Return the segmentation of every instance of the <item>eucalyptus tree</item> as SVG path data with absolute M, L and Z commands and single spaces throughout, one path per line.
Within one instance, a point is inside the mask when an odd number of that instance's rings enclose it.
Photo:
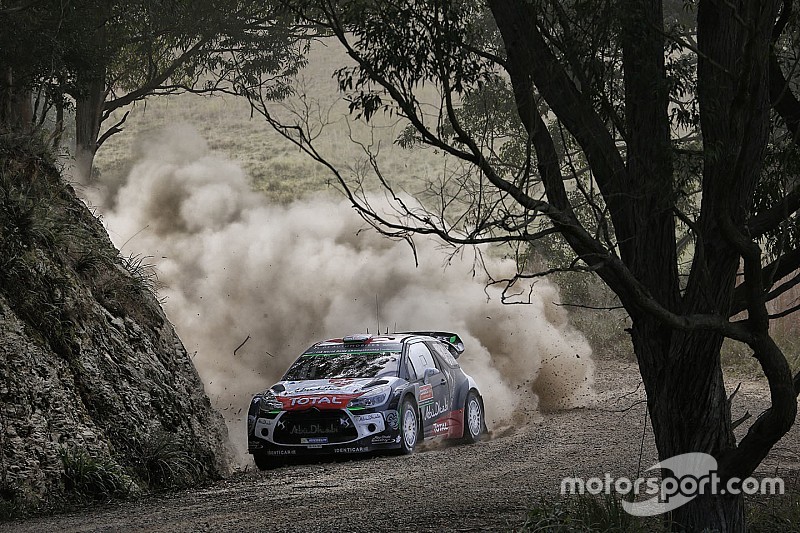
M 411 239 L 414 234 L 433 234 L 454 245 L 504 242 L 528 246 L 557 235 L 572 251 L 566 262 L 535 273 L 525 266 L 507 283 L 512 287 L 529 277 L 562 270 L 590 271 L 611 288 L 630 317 L 629 333 L 643 379 L 659 458 L 664 459 L 688 452 L 705 452 L 717 458 L 721 479 L 748 477 L 795 421 L 800 380 L 770 334 L 770 321 L 797 310 L 797 306 L 771 311 L 767 304 L 799 282 L 800 248 L 797 224 L 800 190 L 797 180 L 800 107 L 797 98 L 798 21 L 791 1 L 707 0 L 663 3 L 659 0 L 453 0 L 325 0 L 290 4 L 299 20 L 333 36 L 350 58 L 335 74 L 353 113 L 366 121 L 381 113 L 401 116 L 409 125 L 397 142 L 436 149 L 461 164 L 460 171 L 442 176 L 435 189 L 437 202 L 416 203 L 403 194 L 372 152 L 368 159 L 393 208 L 374 208 L 362 185 L 326 159 L 313 142 L 317 132 L 304 116 L 295 122 L 278 119 L 256 94 L 253 103 L 276 128 L 332 171 L 362 217 L 388 236 Z M 726 338 L 749 346 L 768 380 L 771 405 L 753 421 L 733 420 L 720 360 L 721 345 Z M 745 528 L 742 495 L 702 494 L 671 513 L 676 528 L 741 531 Z M 738 441 L 733 429 L 745 422 L 752 422 Z
M 258 88 L 264 94 L 274 98 L 284 97 L 289 89 L 288 79 L 302 63 L 306 40 L 293 34 L 293 26 L 279 7 L 270 2 L 227 0 L 212 2 L 195 2 L 188 0 L 117 0 L 109 2 L 97 0 L 43 0 L 34 2 L 8 1 L 0 3 L 0 21 L 5 29 L 1 37 L 0 66 L 7 75 L 5 89 L 0 88 L 0 102 L 6 102 L 5 124 L 19 127 L 42 122 L 51 108 L 63 119 L 64 106 L 74 106 L 78 167 L 85 172 L 89 172 L 96 151 L 109 137 L 121 131 L 128 114 L 114 113 L 150 96 L 191 92 L 201 94 L 223 93 L 238 94 Z

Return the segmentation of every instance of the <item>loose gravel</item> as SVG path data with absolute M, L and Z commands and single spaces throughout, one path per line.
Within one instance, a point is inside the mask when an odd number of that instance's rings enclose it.
M 601 360 L 597 362 L 596 400 L 591 407 L 543 414 L 534 422 L 473 445 L 431 446 L 410 456 L 373 457 L 350 461 L 289 466 L 262 473 L 251 468 L 213 486 L 134 501 L 103 505 L 82 512 L 0 525 L 0 531 L 37 532 L 44 531 L 75 532 L 276 531 L 333 532 L 400 531 L 489 531 L 518 529 L 524 522 L 527 509 L 542 498 L 551 499 L 560 494 L 560 481 L 564 476 L 601 477 L 607 472 L 614 476 L 633 477 L 658 461 L 645 413 L 644 392 L 635 363 Z M 759 469 L 763 476 L 800 471 L 800 433 L 796 427 L 780 443 Z M 745 379 L 736 398 L 734 417 L 746 408 L 754 414 L 769 401 L 765 382 Z M 741 380 L 728 379 L 733 387 Z

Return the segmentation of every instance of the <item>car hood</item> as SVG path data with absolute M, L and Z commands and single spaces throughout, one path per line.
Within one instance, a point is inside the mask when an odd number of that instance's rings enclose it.
M 274 385 L 264 393 L 272 392 L 276 398 L 282 403 L 285 410 L 297 410 L 315 407 L 319 409 L 343 409 L 352 399 L 367 393 L 372 390 L 376 390 L 388 385 L 393 387 L 404 380 L 394 377 L 386 378 L 349 378 L 294 381 L 282 381 Z

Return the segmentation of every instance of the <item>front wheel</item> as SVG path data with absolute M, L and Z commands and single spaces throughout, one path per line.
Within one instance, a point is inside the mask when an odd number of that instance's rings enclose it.
M 416 404 L 410 399 L 405 399 L 400 410 L 401 446 L 400 453 L 405 455 L 413 453 L 419 437 L 419 427 Z
M 466 400 L 464 412 L 464 435 L 463 440 L 467 443 L 474 443 L 478 441 L 484 431 L 485 425 L 483 407 L 480 399 L 474 391 L 470 391 Z

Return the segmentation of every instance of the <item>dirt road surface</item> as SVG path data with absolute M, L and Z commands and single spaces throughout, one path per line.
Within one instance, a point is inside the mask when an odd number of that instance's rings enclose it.
M 656 462 L 655 450 L 645 417 L 644 397 L 636 365 L 617 361 L 599 361 L 596 379 L 597 399 L 591 408 L 543 414 L 539 420 L 471 446 L 435 446 L 405 457 L 375 457 L 352 461 L 289 466 L 266 472 L 248 470 L 210 487 L 142 499 L 138 501 L 106 504 L 81 512 L 0 525 L 0 531 L 30 532 L 203 531 L 290 531 L 315 532 L 409 531 L 508 531 L 522 527 L 527 509 L 540 499 L 557 497 L 564 476 L 601 477 L 608 471 L 611 475 L 633 477 Z M 796 427 L 778 445 L 759 470 L 760 475 L 795 475 L 800 468 L 800 433 Z M 735 415 L 743 410 L 747 401 L 763 406 L 768 398 L 764 381 L 744 381 L 735 404 Z M 740 380 L 728 379 L 733 388 Z M 758 413 L 750 403 L 747 410 Z

